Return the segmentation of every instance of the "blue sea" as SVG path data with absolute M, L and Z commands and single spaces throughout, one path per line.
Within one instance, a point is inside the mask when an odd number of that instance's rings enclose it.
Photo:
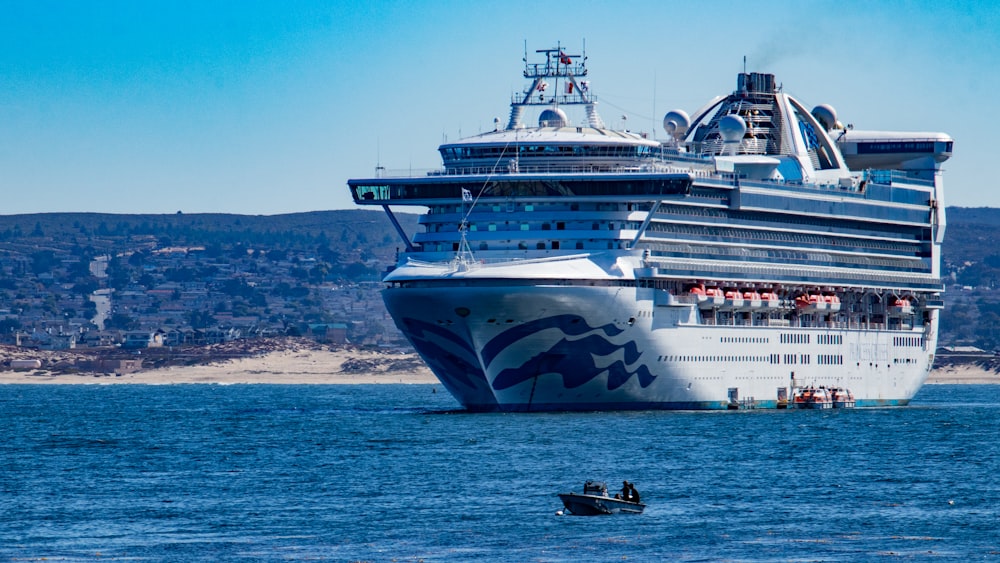
M 0 560 L 100 561 L 297 560 L 362 561 L 955 561 L 1000 559 L 1000 386 L 926 386 L 908 408 L 796 411 L 468 414 L 438 385 L 167 385 L 48 386 L 0 385 Z M 606 480 L 613 491 L 624 478 L 635 483 L 648 507 L 644 514 L 591 517 L 560 515 L 559 492 L 580 491 L 586 479 Z

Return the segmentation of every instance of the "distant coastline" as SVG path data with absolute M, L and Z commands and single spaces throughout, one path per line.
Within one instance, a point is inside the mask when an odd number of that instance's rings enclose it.
M 934 368 L 927 379 L 926 384 L 1000 384 L 1000 373 L 991 368 L 991 364 L 967 363 L 969 364 L 950 364 Z
M 239 384 L 439 384 L 438 380 L 415 353 L 394 352 L 344 346 L 321 345 L 304 338 L 284 338 L 255 341 L 240 341 L 221 346 L 214 346 L 178 351 L 172 358 L 163 354 L 151 363 L 130 371 L 120 372 L 80 369 L 91 357 L 84 351 L 47 352 L 6 346 L 0 347 L 0 358 L 4 363 L 0 376 L 0 384 L 170 384 L 174 383 Z M 927 384 L 1000 384 L 1000 373 L 988 362 L 973 363 L 953 363 L 935 368 L 928 377 Z M 31 369 L 10 369 L 10 363 L 16 359 L 38 359 L 43 367 Z
M 0 357 L 4 358 L 4 370 L 0 372 L 0 384 L 111 384 L 126 383 L 149 384 L 191 383 L 312 384 L 354 384 L 409 383 L 432 384 L 438 381 L 415 353 L 392 352 L 342 346 L 320 345 L 305 338 L 236 342 L 225 345 L 182 350 L 164 359 L 163 351 L 154 362 L 137 367 L 94 369 L 86 366 L 97 365 L 91 353 L 70 351 L 58 352 L 33 351 L 12 347 L 0 347 Z M 38 359 L 42 367 L 27 369 L 10 369 L 11 360 Z

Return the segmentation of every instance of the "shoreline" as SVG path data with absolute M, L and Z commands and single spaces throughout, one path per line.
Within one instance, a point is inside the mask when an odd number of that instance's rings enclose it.
M 932 370 L 925 383 L 929 385 L 942 384 L 1000 384 L 1000 373 L 985 368 L 980 365 L 974 364 L 952 364 L 941 366 Z
M 41 369 L 0 371 L 0 384 L 145 384 L 154 385 L 177 384 L 429 384 L 439 384 L 438 380 L 415 354 L 396 354 L 364 350 L 315 348 L 311 349 L 291 348 L 271 351 L 263 354 L 217 360 L 191 365 L 159 367 L 118 374 L 87 372 L 64 372 Z M 924 384 L 1000 384 L 1000 374 L 975 364 L 944 365 L 932 371 Z
M 0 371 L 0 384 L 144 384 L 155 385 L 178 384 L 432 384 L 440 383 L 415 354 L 396 354 L 363 350 L 295 347 L 270 351 L 262 354 L 214 360 L 190 365 L 177 365 L 138 370 L 119 374 L 88 371 L 67 372 L 44 369 L 12 370 Z

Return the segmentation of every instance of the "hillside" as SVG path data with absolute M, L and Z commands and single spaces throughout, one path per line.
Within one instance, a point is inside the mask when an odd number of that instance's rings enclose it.
M 78 330 L 94 317 L 93 306 L 85 295 L 101 288 L 113 288 L 121 298 L 131 295 L 134 301 L 108 318 L 110 326 L 122 329 L 153 328 L 157 322 L 199 328 L 231 324 L 234 317 L 260 328 L 304 330 L 305 323 L 342 323 L 349 326 L 349 338 L 377 342 L 400 341 L 378 298 L 379 279 L 403 245 L 382 211 L 340 210 L 274 215 L 196 214 L 136 214 L 60 213 L 0 216 L 0 338 L 22 330 Z M 996 292 L 1000 277 L 1000 208 L 947 208 L 947 228 L 943 254 L 943 274 L 948 288 L 941 326 L 941 344 L 969 344 L 992 350 L 1000 347 L 1000 299 Z M 94 258 L 108 255 L 107 278 L 96 279 L 90 269 Z M 418 215 L 401 213 L 396 216 L 410 236 L 418 230 Z M 352 294 L 336 293 L 337 288 L 351 288 Z

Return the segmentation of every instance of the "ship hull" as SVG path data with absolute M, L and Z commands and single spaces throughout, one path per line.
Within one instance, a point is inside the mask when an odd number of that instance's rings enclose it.
M 470 283 L 386 288 L 383 294 L 386 306 L 400 328 L 448 391 L 467 409 L 477 411 L 692 410 L 747 408 L 781 408 L 799 387 L 807 385 L 850 388 L 859 407 L 907 405 L 929 374 L 936 331 L 932 324 L 914 330 L 877 330 L 866 327 L 719 326 L 699 323 L 696 305 L 681 305 L 662 298 L 658 290 L 620 285 L 534 284 Z

